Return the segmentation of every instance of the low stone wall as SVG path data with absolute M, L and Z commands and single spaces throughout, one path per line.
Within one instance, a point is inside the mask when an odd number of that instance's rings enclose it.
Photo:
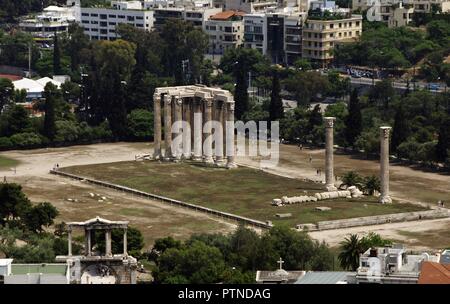
M 248 225 L 260 228 L 269 229 L 273 226 L 271 223 L 267 223 L 229 213 L 216 210 L 205 207 L 192 204 L 185 202 L 146 192 L 127 187 L 93 179 L 68 173 L 53 169 L 49 171 L 52 174 L 58 175 L 74 179 L 109 188 L 119 191 L 127 192 L 128 193 L 150 199 L 155 200 L 177 206 L 186 208 L 211 215 L 230 220 L 232 220 Z
M 438 209 L 423 211 L 402 213 L 374 216 L 362 217 L 329 221 L 322 221 L 315 224 L 301 224 L 297 225 L 297 228 L 300 229 L 306 228 L 311 231 L 312 230 L 323 230 L 338 229 L 361 226 L 376 225 L 396 222 L 413 221 L 450 217 L 450 211 L 443 208 Z

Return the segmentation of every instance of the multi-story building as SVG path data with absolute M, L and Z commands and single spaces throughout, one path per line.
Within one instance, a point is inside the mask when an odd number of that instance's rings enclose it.
M 265 14 L 261 13 L 255 13 L 251 14 L 244 15 L 244 47 L 256 49 L 266 56 L 267 50 L 267 19 Z
M 350 12 L 345 14 L 334 14 L 329 17 L 319 16 L 315 17 L 309 16 L 303 28 L 302 43 L 302 57 L 318 62 L 323 64 L 333 59 L 333 55 L 332 51 L 339 43 L 352 42 L 358 39 L 362 32 L 362 15 L 352 15 Z
M 301 58 L 302 50 L 302 30 L 305 23 L 307 14 L 304 12 L 300 12 L 291 8 L 286 8 L 282 9 L 269 9 L 263 14 L 260 13 L 248 14 L 244 16 L 244 47 L 253 48 L 258 50 L 263 54 L 268 56 L 274 64 L 293 64 L 297 59 Z
M 224 9 L 229 10 L 237 10 L 242 11 L 246 13 L 257 13 L 259 12 L 263 13 L 266 9 L 270 8 L 274 8 L 278 7 L 278 2 L 275 0 L 225 0 L 224 7 Z
M 67 31 L 70 24 L 76 22 L 77 18 L 79 18 L 80 11 L 79 0 L 72 0 L 68 1 L 69 6 L 61 7 L 55 6 L 51 6 L 44 8 L 43 12 L 33 18 L 28 18 L 23 20 L 19 23 L 19 27 L 24 31 L 29 33 L 38 41 L 47 42 L 51 40 L 55 34 L 59 34 Z
M 194 25 L 200 28 L 204 28 L 205 22 L 213 15 L 220 13 L 222 10 L 221 8 L 207 7 L 197 7 L 188 6 L 184 7 L 177 7 L 157 8 L 153 10 L 154 14 L 154 26 L 156 30 L 159 30 L 165 23 L 168 19 L 178 19 L 188 21 Z
M 402 246 L 395 246 L 393 247 L 382 247 L 369 249 L 360 256 L 360 264 L 357 272 L 356 279 L 357 283 L 393 284 L 417 284 L 419 277 L 422 263 L 426 261 L 435 262 L 439 262 L 439 255 L 429 255 L 427 252 L 419 255 L 407 254 L 406 249 Z
M 111 8 L 81 8 L 81 25 L 84 29 L 84 33 L 94 40 L 113 40 L 119 38 L 116 27 L 120 24 L 128 24 L 141 29 L 149 31 L 152 29 L 154 20 L 153 17 L 153 11 L 134 8 L 136 4 L 132 2 L 120 1 L 110 3 L 112 4 Z
M 224 11 L 210 17 L 210 19 L 205 22 L 204 32 L 209 36 L 209 53 L 216 54 L 222 54 L 226 49 L 235 48 L 242 45 L 244 36 L 244 28 L 243 17 L 246 13 L 235 11 Z

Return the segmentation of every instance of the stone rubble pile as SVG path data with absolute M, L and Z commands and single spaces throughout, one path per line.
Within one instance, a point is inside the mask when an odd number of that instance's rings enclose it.
M 308 195 L 291 197 L 284 196 L 280 199 L 272 199 L 272 205 L 277 206 L 281 206 L 291 204 L 295 204 L 309 202 L 315 202 L 323 200 L 331 199 L 344 198 L 358 198 L 364 194 L 355 186 L 350 186 L 347 190 L 337 191 L 331 191 L 327 192 L 317 193 L 313 196 L 306 196 Z

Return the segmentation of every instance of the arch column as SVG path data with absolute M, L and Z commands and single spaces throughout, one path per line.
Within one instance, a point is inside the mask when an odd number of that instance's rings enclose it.
M 161 98 L 160 94 L 154 94 L 153 97 L 154 122 L 154 149 L 153 158 L 156 159 L 160 159 L 161 157 L 161 103 Z
M 205 125 L 205 129 L 204 132 L 205 136 L 204 147 L 204 153 L 203 157 L 204 163 L 213 163 L 214 161 L 213 162 L 212 138 L 211 133 L 212 135 L 212 130 L 211 125 Z M 213 99 L 211 98 L 206 98 L 204 99 L 205 111 L 205 123 L 211 122 L 212 120 L 212 113 Z
M 165 150 L 164 159 L 168 161 L 172 160 L 172 153 L 171 149 L 172 141 L 172 119 L 171 106 L 172 98 L 170 95 L 166 94 L 163 98 L 164 102 L 164 132 Z

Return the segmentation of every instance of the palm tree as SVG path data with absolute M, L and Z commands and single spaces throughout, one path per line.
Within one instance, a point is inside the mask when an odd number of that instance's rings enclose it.
M 344 269 L 350 269 L 355 272 L 359 265 L 359 256 L 362 252 L 362 248 L 360 240 L 357 234 L 350 234 L 350 236 L 340 243 L 341 247 L 341 251 L 338 257 L 339 261 L 341 265 Z
M 364 180 L 364 191 L 369 195 L 373 195 L 375 191 L 380 191 L 380 187 L 381 187 L 380 183 L 380 179 L 376 176 L 372 175 L 373 176 L 366 177 Z
M 344 188 L 343 187 L 347 188 L 351 186 L 356 186 L 361 189 L 363 185 L 362 186 L 363 179 L 360 175 L 353 171 L 349 171 L 342 176 L 341 181 L 342 179 L 342 185 L 341 183 L 340 188 Z

